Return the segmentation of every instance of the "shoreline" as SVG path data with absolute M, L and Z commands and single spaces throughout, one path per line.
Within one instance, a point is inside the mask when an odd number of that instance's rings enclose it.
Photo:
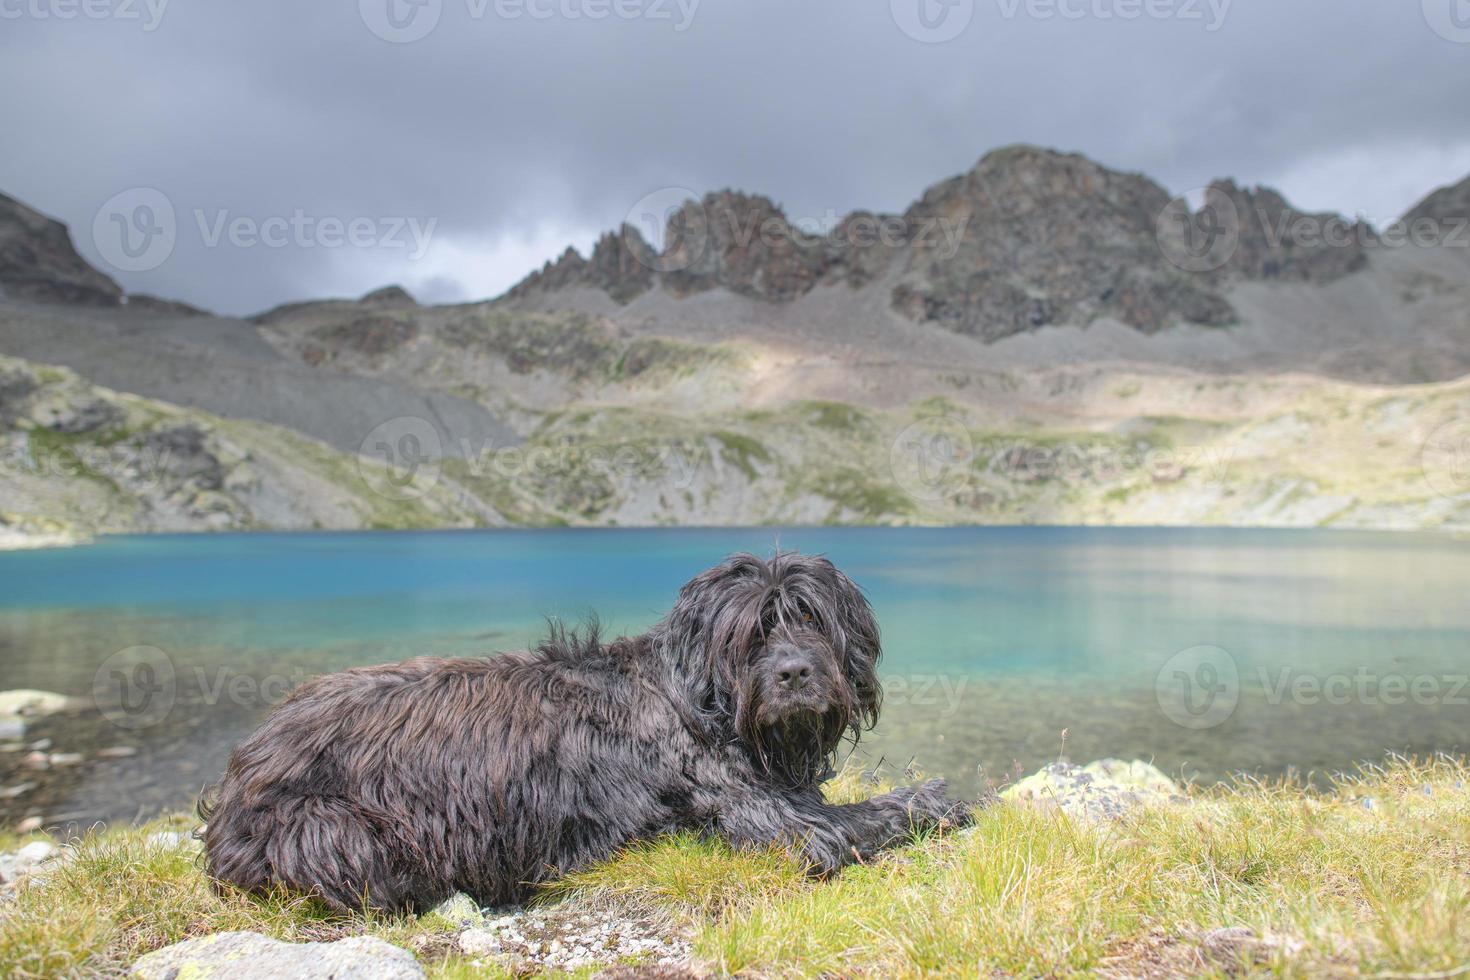
M 956 524 L 920 523 L 887 524 L 869 523 L 827 524 L 820 523 L 696 524 L 666 525 L 654 524 L 516 525 L 469 527 L 264 528 L 245 530 L 234 528 L 206 528 L 160 531 L 133 530 L 87 533 L 51 532 L 36 534 L 0 528 L 0 553 L 34 551 L 80 547 L 97 543 L 107 538 L 178 537 L 196 538 L 325 535 L 337 536 L 360 535 L 563 532 L 568 531 L 651 531 L 872 530 L 959 530 L 1008 529 L 1166 531 L 1321 532 L 1438 536 L 1453 540 L 1470 540 L 1470 526 L 1435 526 L 1411 527 L 1400 525 L 1357 526 L 1196 524 L 1090 523 L 978 523 Z

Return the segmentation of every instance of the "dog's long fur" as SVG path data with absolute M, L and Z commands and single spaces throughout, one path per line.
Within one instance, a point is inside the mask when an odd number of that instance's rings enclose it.
M 257 892 L 279 886 L 314 894 L 337 909 L 426 910 L 460 890 L 489 905 L 523 900 L 535 884 L 606 857 L 631 841 L 685 828 L 722 836 L 738 847 L 779 844 L 799 853 L 816 873 L 829 872 L 907 838 L 913 830 L 966 821 L 969 808 L 945 798 L 941 780 L 888 793 L 861 804 L 829 805 L 819 791 L 844 734 L 854 740 L 876 721 L 880 705 L 878 626 L 860 589 L 825 558 L 782 553 L 769 560 L 738 554 L 684 585 L 670 614 L 644 635 L 602 643 L 593 627 L 581 636 L 556 629 L 536 650 L 482 659 L 421 659 L 323 676 L 301 687 L 234 751 L 223 778 L 202 801 L 208 871 L 217 881 Z M 810 672 L 810 682 L 792 691 L 792 664 Z

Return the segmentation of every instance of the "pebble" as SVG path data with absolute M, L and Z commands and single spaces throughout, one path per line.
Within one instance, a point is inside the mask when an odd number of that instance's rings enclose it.
M 53 857 L 58 851 L 56 846 L 46 841 L 32 841 L 15 852 L 15 856 L 25 863 L 32 864 L 39 864 Z
M 83 755 L 79 753 L 71 753 L 52 753 L 49 757 L 49 763 L 53 766 L 68 766 L 80 764 L 84 759 Z
M 689 941 L 654 919 L 607 910 L 593 910 L 571 905 L 541 909 L 485 910 L 484 925 L 461 931 L 456 942 L 463 953 L 473 957 L 497 957 L 514 965 L 517 970 L 573 970 L 610 964 L 636 957 L 644 964 L 673 967 L 686 966 L 690 953 Z
M 37 784 L 33 782 L 24 782 L 7 787 L 0 788 L 0 799 L 14 799 L 27 793 L 36 787 Z
M 41 829 L 44 824 L 43 818 L 38 816 L 32 816 L 24 819 L 16 825 L 16 832 L 22 834 L 31 833 Z
M 110 759 L 119 759 L 131 757 L 137 754 L 138 750 L 133 746 L 120 745 L 101 749 L 96 752 L 97 758 Z

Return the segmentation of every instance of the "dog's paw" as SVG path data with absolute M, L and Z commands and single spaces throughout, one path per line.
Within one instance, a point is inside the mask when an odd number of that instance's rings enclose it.
M 917 787 L 908 789 L 907 806 L 916 823 L 925 828 L 946 829 L 968 826 L 973 822 L 972 804 L 946 796 L 947 781 L 943 779 L 931 779 Z

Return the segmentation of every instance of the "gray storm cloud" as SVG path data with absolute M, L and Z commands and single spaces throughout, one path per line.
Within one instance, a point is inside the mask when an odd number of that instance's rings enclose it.
M 503 288 L 559 249 L 622 222 L 634 203 L 662 187 L 737 188 L 769 194 L 797 218 L 866 209 L 900 210 L 932 182 L 963 170 L 996 145 L 1025 141 L 1082 152 L 1111 167 L 1145 172 L 1180 193 L 1222 175 L 1275 184 L 1308 206 L 1384 215 L 1470 170 L 1470 105 L 1464 98 L 1470 35 L 1450 0 L 1389 4 L 1259 0 L 542 0 L 338 0 L 323 4 L 260 0 L 247 4 L 189 0 L 0 0 L 1 189 L 69 223 L 83 252 L 129 287 L 237 313 L 398 280 L 434 299 L 475 299 Z M 139 187 L 163 194 L 177 227 L 166 259 L 124 272 L 99 251 L 90 233 L 103 203 Z

